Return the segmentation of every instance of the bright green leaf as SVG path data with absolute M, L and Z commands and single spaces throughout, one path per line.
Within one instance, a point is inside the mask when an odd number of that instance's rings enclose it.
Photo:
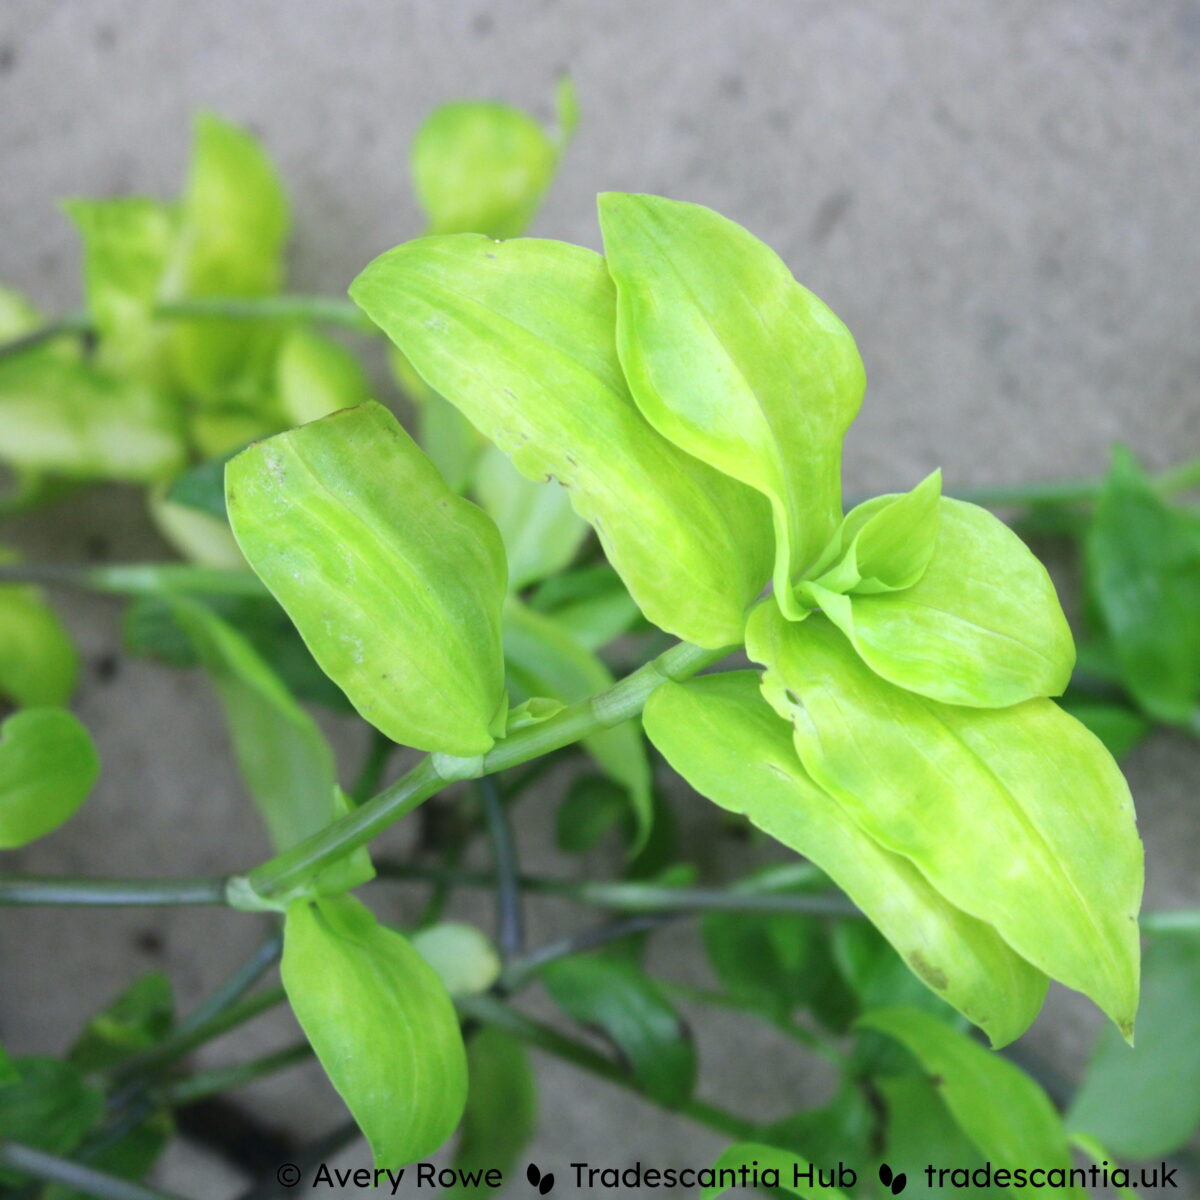
M 1176 934 L 1153 936 L 1145 953 L 1143 994 L 1136 1047 L 1127 1046 L 1109 1030 L 1102 1031 L 1082 1086 L 1073 1101 L 1069 1116 L 1069 1128 L 1095 1137 L 1114 1153 L 1127 1159 L 1147 1159 L 1169 1154 L 1185 1145 L 1200 1127 L 1200 989 L 1200 936 Z
M 179 595 L 169 601 L 174 618 L 185 631 L 221 699 L 235 753 L 247 790 L 265 822 L 276 850 L 283 851 L 325 827 L 348 810 L 338 787 L 333 754 L 314 721 L 294 700 L 276 674 L 246 639 L 224 622 L 209 607 Z M 369 880 L 374 874 L 365 847 L 347 859 L 340 860 L 319 878 L 323 889 L 343 890 Z
M 1061 1118 L 1041 1087 L 1018 1067 L 930 1015 L 915 1009 L 896 1007 L 868 1013 L 857 1024 L 895 1038 L 912 1053 L 935 1082 L 938 1094 L 964 1133 L 993 1166 L 1008 1169 L 1070 1167 L 1070 1153 Z
M 773 606 L 763 604 L 748 623 L 748 653 L 766 666 L 763 694 L 780 715 L 792 721 L 795 745 L 806 770 L 863 830 L 885 848 L 910 860 L 949 902 L 993 926 L 1018 954 L 1052 977 L 1088 995 L 1130 1037 L 1137 1004 L 1139 954 L 1137 916 L 1143 881 L 1142 853 L 1128 787 L 1111 756 L 1089 731 L 1047 699 L 1002 709 L 970 709 L 941 704 L 889 684 L 864 665 L 841 635 L 822 617 L 787 623 Z
M 374 403 L 333 415 L 256 444 L 232 460 L 227 469 L 227 504 L 232 526 L 245 557 L 292 618 L 316 660 L 364 718 L 395 741 L 426 750 L 461 756 L 485 754 L 503 727 L 505 703 L 500 620 L 508 573 L 499 534 L 487 514 L 451 493 L 432 465 L 386 409 Z
M 1028 699 L 1061 694 L 1069 681 L 1074 662 L 1073 640 L 1050 577 L 1040 562 L 1008 527 L 979 506 L 945 498 L 940 501 L 937 540 L 933 555 L 917 582 L 901 590 L 877 594 L 845 596 L 824 591 L 816 584 L 801 587 L 846 635 L 870 669 L 896 685 L 949 704 L 991 708 L 1008 706 Z M 870 532 L 875 520 L 892 510 L 894 497 L 880 497 L 856 509 L 847 520 L 861 521 L 864 534 Z
M 454 922 L 443 922 L 423 929 L 411 936 L 411 945 L 434 970 L 452 997 L 478 995 L 488 990 L 498 979 L 501 968 L 499 956 L 489 939 L 475 926 Z
M 876 925 L 922 982 L 986 1031 L 995 1045 L 1006 1044 L 1026 1029 L 1040 1009 L 1046 986 L 1046 978 L 1011 951 L 991 926 L 973 918 L 947 901 L 903 855 L 889 851 L 860 825 L 849 810 L 815 784 L 799 762 L 787 727 L 762 700 L 755 672 L 742 671 L 702 677 L 687 684 L 663 683 L 651 696 L 643 713 L 648 735 L 667 760 L 697 790 L 728 810 L 746 814 L 758 828 L 810 859 L 831 876 Z M 795 627 L 806 629 L 816 618 Z
M 915 585 L 925 572 L 934 553 L 940 522 L 941 472 L 935 471 L 910 492 L 861 504 L 847 516 L 831 542 L 809 573 L 814 583 L 830 591 L 866 595 L 901 590 Z
M 67 1055 L 68 1061 L 85 1073 L 108 1069 L 131 1055 L 148 1049 L 157 1044 L 169 1031 L 174 1017 L 174 1003 L 170 981 L 164 973 L 156 971 L 139 976 L 100 1012 L 91 1018 Z
M 574 1020 L 602 1032 L 619 1050 L 635 1081 L 656 1103 L 676 1109 L 690 1098 L 696 1078 L 696 1057 L 688 1028 L 655 983 L 631 962 L 604 954 L 559 959 L 544 966 L 541 977 L 553 1001 Z
M 551 618 L 537 613 L 510 597 L 504 612 L 504 650 L 511 685 L 519 695 L 549 696 L 566 703 L 581 700 L 611 685 L 614 681 L 607 667 L 591 652 L 585 649 Z M 628 789 L 638 824 L 638 842 L 644 841 L 652 821 L 651 778 L 644 742 L 636 722 L 626 721 L 583 738 L 583 746 L 609 776 Z
M 463 235 L 410 241 L 375 260 L 352 284 L 351 296 L 410 359 L 427 383 L 451 402 L 508 455 L 522 474 L 538 482 L 553 478 L 568 489 L 575 511 L 594 526 L 610 560 L 649 619 L 675 635 L 709 648 L 740 642 L 746 606 L 757 596 L 770 571 L 770 531 L 765 502 L 750 489 L 700 463 L 654 432 L 630 398 L 615 351 L 615 291 L 600 258 L 590 251 L 556 242 L 525 240 L 497 243 L 483 237 Z
M 120 370 L 149 371 L 150 377 L 164 383 L 153 360 L 162 334 L 153 327 L 154 311 L 168 266 L 178 246 L 179 218 L 175 208 L 141 196 L 97 200 L 70 200 L 63 207 L 80 232 L 84 250 L 84 284 L 89 313 L 99 334 L 104 361 Z
M 791 589 L 834 534 L 840 519 L 842 438 L 859 410 L 865 385 L 863 366 L 850 333 L 824 303 L 796 282 L 783 260 L 745 229 L 706 207 L 644 195 L 604 193 L 599 202 L 606 259 L 617 288 L 617 344 L 633 398 L 650 423 L 673 443 L 715 468 L 761 491 L 771 502 L 776 533 L 775 594 L 791 617 L 800 617 Z
M 1200 699 L 1200 520 L 1190 513 L 1170 508 L 1155 491 L 1128 450 L 1118 447 L 1085 544 L 1090 587 L 1101 613 L 1127 687 L 1139 703 L 1158 720 L 1180 723 L 1194 720 Z
M 278 290 L 283 274 L 282 253 L 289 226 L 288 203 L 275 170 L 257 140 L 246 131 L 204 111 L 196 117 L 190 172 L 181 207 L 183 257 L 173 267 L 169 293 L 190 297 L 252 297 L 272 294 Z M 187 387 L 205 397 L 219 397 L 232 383 L 262 370 L 274 347 L 278 331 L 260 323 L 221 318 L 174 321 L 169 334 L 173 365 Z
M 69 1064 L 54 1059 L 30 1057 L 16 1060 L 14 1064 L 19 1076 L 18 1081 L 0 1088 L 0 1142 L 9 1140 L 54 1154 L 69 1154 L 82 1140 L 104 1112 L 104 1100 L 100 1093 L 87 1086 L 80 1071 Z M 0 1185 L 11 1184 L 14 1188 L 29 1179 L 13 1171 L 0 1170 Z
M 58 706 L 66 703 L 75 687 L 79 666 L 78 656 L 67 630 L 36 587 L 21 585 L 2 585 L 0 589 L 0 695 L 9 698 L 20 707 Z M 0 563 L 9 557 L 0 551 Z
M 133 378 L 114 375 L 86 363 L 52 353 L 36 352 L 13 357 L 0 364 L 0 458 L 16 467 L 56 473 L 78 479 L 105 479 L 143 483 L 169 476 L 182 465 L 184 450 L 179 418 L 174 401 L 163 392 Z
M 365 372 L 356 356 L 338 342 L 310 328 L 302 326 L 290 331 L 283 339 L 275 369 L 275 384 L 282 413 L 288 424 L 301 424 L 370 401 L 373 389 Z
M 572 509 L 568 492 L 563 487 L 535 485 L 520 474 L 499 450 L 490 446 L 479 460 L 474 477 L 474 492 L 480 504 L 497 524 L 505 544 L 509 568 L 509 586 L 514 592 L 560 571 L 572 561 L 588 531 L 588 526 Z
M 537 1112 L 537 1091 L 536 1080 L 524 1048 L 519 1040 L 494 1027 L 483 1027 L 476 1032 L 467 1045 L 469 1083 L 467 1100 L 452 1166 L 463 1173 L 499 1170 L 507 1178 L 514 1172 L 520 1152 L 534 1136 Z M 479 1186 L 457 1185 L 440 1191 L 441 1200 L 479 1200 Z
M 99 773 L 99 760 L 87 729 L 66 709 L 46 707 L 25 709 L 8 718 L 0 727 L 0 849 L 14 849 L 54 831 L 72 816 L 87 797 Z
M 463 101 L 440 106 L 429 115 L 419 129 L 412 144 L 411 163 L 414 187 L 432 234 L 479 233 L 495 238 L 510 238 L 522 233 L 532 219 L 558 164 L 558 147 L 534 120 L 520 110 L 498 103 Z
M 805 1200 L 847 1200 L 846 1194 L 834 1187 L 826 1187 L 819 1183 L 818 1168 L 797 1154 L 762 1143 L 743 1142 L 735 1144 L 724 1151 L 714 1164 L 712 1170 L 717 1173 L 717 1184 L 702 1188 L 700 1200 L 714 1200 L 733 1187 L 774 1186 Z M 814 1182 L 810 1184 L 806 1181 L 810 1175 Z
M 433 1154 L 452 1133 L 462 1113 L 467 1093 L 466 1057 L 454 1007 L 436 973 L 400 934 L 380 926 L 368 909 L 350 896 L 313 902 L 299 901 L 288 907 L 281 972 L 290 1003 L 321 1064 L 369 1142 L 378 1167 L 395 1168 Z

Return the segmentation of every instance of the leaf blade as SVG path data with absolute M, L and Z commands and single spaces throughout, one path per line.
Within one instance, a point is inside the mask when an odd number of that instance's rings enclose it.
M 226 474 L 227 505 L 234 533 L 247 560 L 292 618 L 318 663 L 364 717 L 393 740 L 425 750 L 467 756 L 486 753 L 505 705 L 499 614 L 508 579 L 503 547 L 494 525 L 482 511 L 451 493 L 434 468 L 386 409 L 374 403 L 343 411 L 252 446 L 229 462 Z
M 797 283 L 781 259 L 745 229 L 708 208 L 647 195 L 603 193 L 598 201 L 606 256 L 618 293 L 617 334 L 620 357 L 634 397 L 649 422 L 672 442 L 717 469 L 763 492 L 772 502 L 776 536 L 775 591 L 785 608 L 792 607 L 791 588 L 834 533 L 841 513 L 841 441 L 860 406 L 866 377 L 851 335 L 825 304 Z
M 1041 699 L 1004 709 L 972 709 L 940 704 L 891 685 L 869 670 L 837 631 L 820 616 L 793 624 L 764 604 L 747 627 L 750 657 L 766 665 L 763 693 L 776 711 L 794 724 L 794 742 L 804 767 L 880 844 L 912 861 L 948 901 L 994 926 L 1015 951 L 1047 974 L 1086 994 L 1129 1036 L 1138 999 L 1138 914 L 1143 878 L 1142 854 L 1127 784 L 1100 741 L 1050 701 Z
M 888 939 L 921 982 L 986 1030 L 995 1045 L 1005 1044 L 1021 1034 L 1038 1014 L 1047 980 L 1010 950 L 992 927 L 967 915 L 944 899 L 906 858 L 883 847 L 865 831 L 809 776 L 796 755 L 788 725 L 773 713 L 759 695 L 757 673 L 744 671 L 702 677 L 686 684 L 664 683 L 651 695 L 643 715 L 648 735 L 675 770 L 718 805 L 746 815 L 763 831 L 815 862 L 839 884 Z
M 288 907 L 281 972 L 291 1006 L 320 1061 L 368 1140 L 377 1166 L 395 1168 L 434 1153 L 452 1133 L 464 1108 L 467 1091 L 466 1058 L 454 1008 L 438 977 L 402 936 L 379 925 L 368 909 L 350 896 L 311 903 L 301 900 Z

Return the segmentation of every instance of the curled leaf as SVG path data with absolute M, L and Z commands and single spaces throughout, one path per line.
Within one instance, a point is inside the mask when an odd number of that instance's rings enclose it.
M 226 474 L 227 504 L 232 527 L 246 559 L 290 615 L 318 663 L 365 719 L 393 740 L 422 749 L 464 757 L 486 753 L 503 726 L 505 704 L 499 615 L 508 580 L 503 548 L 495 525 L 480 509 L 450 492 L 434 467 L 386 409 L 373 403 L 335 414 L 251 446 L 229 462 Z
M 924 570 L 911 586 L 875 594 L 836 594 L 816 583 L 801 587 L 850 640 L 865 663 L 880 676 L 898 686 L 948 704 L 1000 708 L 1033 698 L 1062 694 L 1070 678 L 1075 659 L 1073 638 L 1047 571 L 1015 533 L 985 509 L 943 497 L 939 503 L 936 542 Z M 860 522 L 862 534 L 871 534 L 877 521 L 896 511 L 894 497 L 880 497 L 858 507 L 847 519 L 848 527 Z

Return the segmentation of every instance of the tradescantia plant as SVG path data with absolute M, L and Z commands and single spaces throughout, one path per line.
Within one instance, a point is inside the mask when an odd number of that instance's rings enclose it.
M 1173 481 L 1148 480 L 1126 454 L 1085 496 L 1096 512 L 1037 505 L 1041 522 L 1082 537 L 1089 574 L 1086 667 L 1125 689 L 1093 696 L 1049 574 L 1016 533 L 981 506 L 943 495 L 941 474 L 843 509 L 842 442 L 863 401 L 865 374 L 851 333 L 764 243 L 712 209 L 653 196 L 610 193 L 599 198 L 604 253 L 522 236 L 577 119 L 569 88 L 561 94 L 559 139 L 504 105 L 451 104 L 428 119 L 413 144 L 413 176 L 430 232 L 379 256 L 350 287 L 356 308 L 277 295 L 287 207 L 263 153 L 242 131 L 204 117 L 182 202 L 78 202 L 68 209 L 84 235 L 90 347 L 40 335 L 18 300 L 1 293 L 0 422 L 21 505 L 95 478 L 149 483 L 151 512 L 193 562 L 50 572 L 8 564 L 0 589 L 0 689 L 19 709 L 0 730 L 0 851 L 28 844 L 68 819 L 93 788 L 99 764 L 88 733 L 66 709 L 78 666 L 69 639 L 31 578 L 132 595 L 124 632 L 131 650 L 206 672 L 225 712 L 234 756 L 275 851 L 265 863 L 216 880 L 115 882 L 0 879 L 0 902 L 216 903 L 272 917 L 283 931 L 196 1012 L 177 1020 L 165 977 L 145 975 L 92 1020 L 63 1060 L 0 1057 L 0 1188 L 38 1178 L 76 1187 L 145 1175 L 185 1105 L 315 1054 L 383 1169 L 429 1157 L 459 1128 L 452 1195 L 473 1193 L 470 1171 L 514 1170 L 535 1118 L 530 1044 L 707 1124 L 734 1141 L 722 1165 L 954 1161 L 1066 1168 L 1072 1151 L 1152 1156 L 1180 1147 L 1200 1124 L 1200 1107 L 1154 1105 L 1131 1127 L 1110 1099 L 1142 1070 L 1148 1091 L 1190 1097 L 1200 1031 L 1178 1000 L 1200 981 L 1191 933 L 1164 935 L 1147 955 L 1147 1029 L 1130 1052 L 1138 1003 L 1142 858 L 1129 791 L 1114 760 L 1150 719 L 1194 725 L 1200 657 L 1191 604 L 1200 554 L 1194 515 L 1167 502 Z M 701 998 L 751 1013 L 836 1060 L 842 1081 L 830 1103 L 758 1125 L 694 1099 L 698 1059 L 676 1002 Z M 670 810 L 642 734 L 694 791 L 804 859 L 761 872 L 726 891 L 702 890 L 672 849 Z M 1035 1020 L 1051 979 L 1085 994 L 1111 1019 L 1090 1077 L 1065 1118 L 1031 1077 L 972 1039 L 968 1022 L 999 1049 Z M 534 775 L 575 744 L 595 767 L 573 783 L 558 811 L 559 846 L 580 853 L 619 833 L 624 877 L 609 884 L 530 880 L 517 870 L 509 815 Z M 287 997 L 306 1042 L 248 1064 L 187 1077 L 177 1066 L 190 1049 Z M 639 949 L 655 915 L 698 910 L 717 991 L 697 996 L 644 970 Z M 445 896 L 478 825 L 494 850 L 498 947 L 475 927 L 443 919 Z M 615 921 L 527 953 L 522 944 L 520 891 L 534 886 L 616 910 Z M 415 408 L 410 436 L 345 348 L 315 329 L 321 319 L 390 339 L 392 371 Z M 302 700 L 360 714 L 372 734 L 361 778 L 343 788 L 332 748 Z M 352 893 L 393 876 L 435 883 L 421 917 L 398 930 Z M 377 834 L 419 808 L 441 861 L 393 862 L 369 846 Z M 508 1002 L 535 979 L 567 1020 L 603 1034 L 616 1060 L 539 1023 Z M 409 771 L 379 788 L 395 745 L 423 752 Z M 282 990 L 245 995 L 279 954 Z M 1163 1035 L 1184 1026 L 1182 1054 Z
M 607 194 L 599 202 L 606 257 L 560 243 L 457 236 L 412 241 L 376 259 L 350 289 L 431 388 L 457 407 L 530 478 L 555 480 L 596 530 L 608 557 L 649 621 L 706 651 L 743 646 L 762 674 L 660 686 L 646 700 L 648 736 L 691 784 L 822 866 L 869 914 L 889 908 L 880 923 L 918 976 L 1001 1045 L 1019 1035 L 1036 1015 L 1049 977 L 1088 994 L 1130 1038 L 1137 1004 L 1141 855 L 1128 788 L 1102 743 L 1049 699 L 1065 690 L 1075 660 L 1071 635 L 1046 571 L 1012 532 L 981 507 L 941 497 L 936 473 L 905 496 L 883 496 L 840 516 L 840 442 L 860 403 L 864 376 L 850 333 L 762 243 L 709 209 L 654 197 Z M 252 506 L 232 512 L 234 531 L 255 567 L 254 543 L 279 519 Z M 452 568 L 430 582 L 445 613 L 471 603 L 460 572 Z M 284 475 L 272 484 L 298 515 L 314 504 L 310 480 Z M 452 712 L 455 729 L 487 739 L 486 704 Z M 330 635 L 276 591 L 318 656 Z M 745 771 L 770 763 L 769 787 L 746 788 Z M 331 605 L 332 598 L 298 577 L 296 590 Z M 365 447 L 374 413 L 339 416 L 362 427 Z M 909 935 L 918 912 L 929 930 L 916 946 Z M 894 912 L 899 890 L 911 895 L 911 915 Z M 449 734 L 424 749 L 457 754 Z M 427 637 L 415 611 L 408 626 L 423 644 Z M 336 492 L 345 476 L 331 473 L 324 489 Z M 859 896 L 869 872 L 877 899 Z M 311 517 L 311 530 L 329 529 L 328 517 Z M 275 442 L 316 435 L 317 426 Z

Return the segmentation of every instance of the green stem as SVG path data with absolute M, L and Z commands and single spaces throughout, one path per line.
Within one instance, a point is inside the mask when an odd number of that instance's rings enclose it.
M 948 496 L 989 507 L 1028 507 L 1041 504 L 1075 504 L 1096 501 L 1104 490 L 1107 481 L 1102 477 L 1084 477 L 1026 484 L 966 487 L 949 491 Z M 1200 457 L 1184 461 L 1153 476 L 1151 482 L 1162 495 L 1168 496 L 1200 485 Z
M 120 906 L 189 906 L 226 904 L 225 881 L 220 878 L 169 880 L 66 879 L 30 876 L 0 877 L 0 906 L 42 905 L 111 907 Z
M 275 986 L 243 999 L 199 1025 L 174 1032 L 157 1045 L 123 1063 L 116 1074 L 117 1080 L 124 1081 L 134 1076 L 141 1077 L 176 1062 L 200 1046 L 242 1025 L 284 1001 L 286 996 L 282 986 Z
M 517 878 L 523 892 L 553 895 L 597 907 L 654 912 L 718 911 L 861 917 L 860 911 L 842 896 L 828 893 L 820 894 L 779 893 L 739 887 L 735 890 L 665 887 L 633 881 L 579 882 L 524 875 Z M 469 887 L 494 888 L 497 882 L 494 873 L 482 871 L 456 871 L 439 867 L 380 859 L 376 864 L 377 878 L 454 884 Z
M 265 597 L 269 594 L 257 577 L 247 570 L 203 567 L 180 563 L 144 563 L 89 567 L 49 564 L 7 564 L 0 567 L 0 582 L 24 582 L 67 587 L 127 596 L 156 595 L 173 592 L 196 594 Z
M 202 319 L 292 321 L 300 320 L 334 325 L 366 333 L 377 332 L 377 328 L 358 306 L 347 300 L 311 295 L 279 295 L 262 297 L 199 297 L 162 303 L 155 309 L 154 316 L 163 320 L 185 319 Z
M 162 303 L 155 308 L 154 317 L 164 320 L 224 319 L 229 320 L 308 321 L 342 327 L 364 333 L 376 333 L 376 327 L 355 304 L 349 301 L 329 297 L 306 295 L 277 295 L 262 297 L 199 297 Z M 65 315 L 0 344 L 0 360 L 29 351 L 46 342 L 65 336 L 95 336 L 96 330 L 87 312 L 76 312 Z
M 58 1184 L 101 1200 L 181 1200 L 177 1196 L 144 1186 L 16 1142 L 0 1142 L 0 1166 L 27 1174 L 45 1182 Z
M 474 996 L 456 1001 L 461 1014 L 505 1031 L 526 1043 L 587 1072 L 649 1099 L 635 1081 L 618 1065 L 591 1048 L 568 1037 L 489 996 Z M 761 1133 L 758 1127 L 738 1116 L 698 1099 L 692 1099 L 673 1111 L 735 1140 L 753 1140 Z
M 65 315 L 0 344 L 0 360 L 31 350 L 49 341 L 65 336 L 82 336 L 92 333 L 92 328 L 89 316 L 85 313 L 79 312 Z
M 307 1042 L 300 1042 L 249 1062 L 209 1070 L 166 1084 L 158 1093 L 163 1102 L 172 1107 L 181 1107 L 198 1102 L 214 1095 L 242 1086 L 311 1058 L 314 1052 Z
M 1154 934 L 1185 933 L 1200 933 L 1200 908 L 1191 910 L 1173 910 L 1143 913 L 1141 919 L 1141 925 L 1143 932 Z
M 496 744 L 488 754 L 472 760 L 432 754 L 374 798 L 291 849 L 252 870 L 245 879 L 234 883 L 248 884 L 251 892 L 265 898 L 279 898 L 305 883 L 334 862 L 362 846 L 452 781 L 477 778 L 516 766 L 639 714 L 652 691 L 669 679 L 685 679 L 726 656 L 731 649 L 707 650 L 681 642 L 606 690 L 570 706 L 547 721 L 520 730 Z

